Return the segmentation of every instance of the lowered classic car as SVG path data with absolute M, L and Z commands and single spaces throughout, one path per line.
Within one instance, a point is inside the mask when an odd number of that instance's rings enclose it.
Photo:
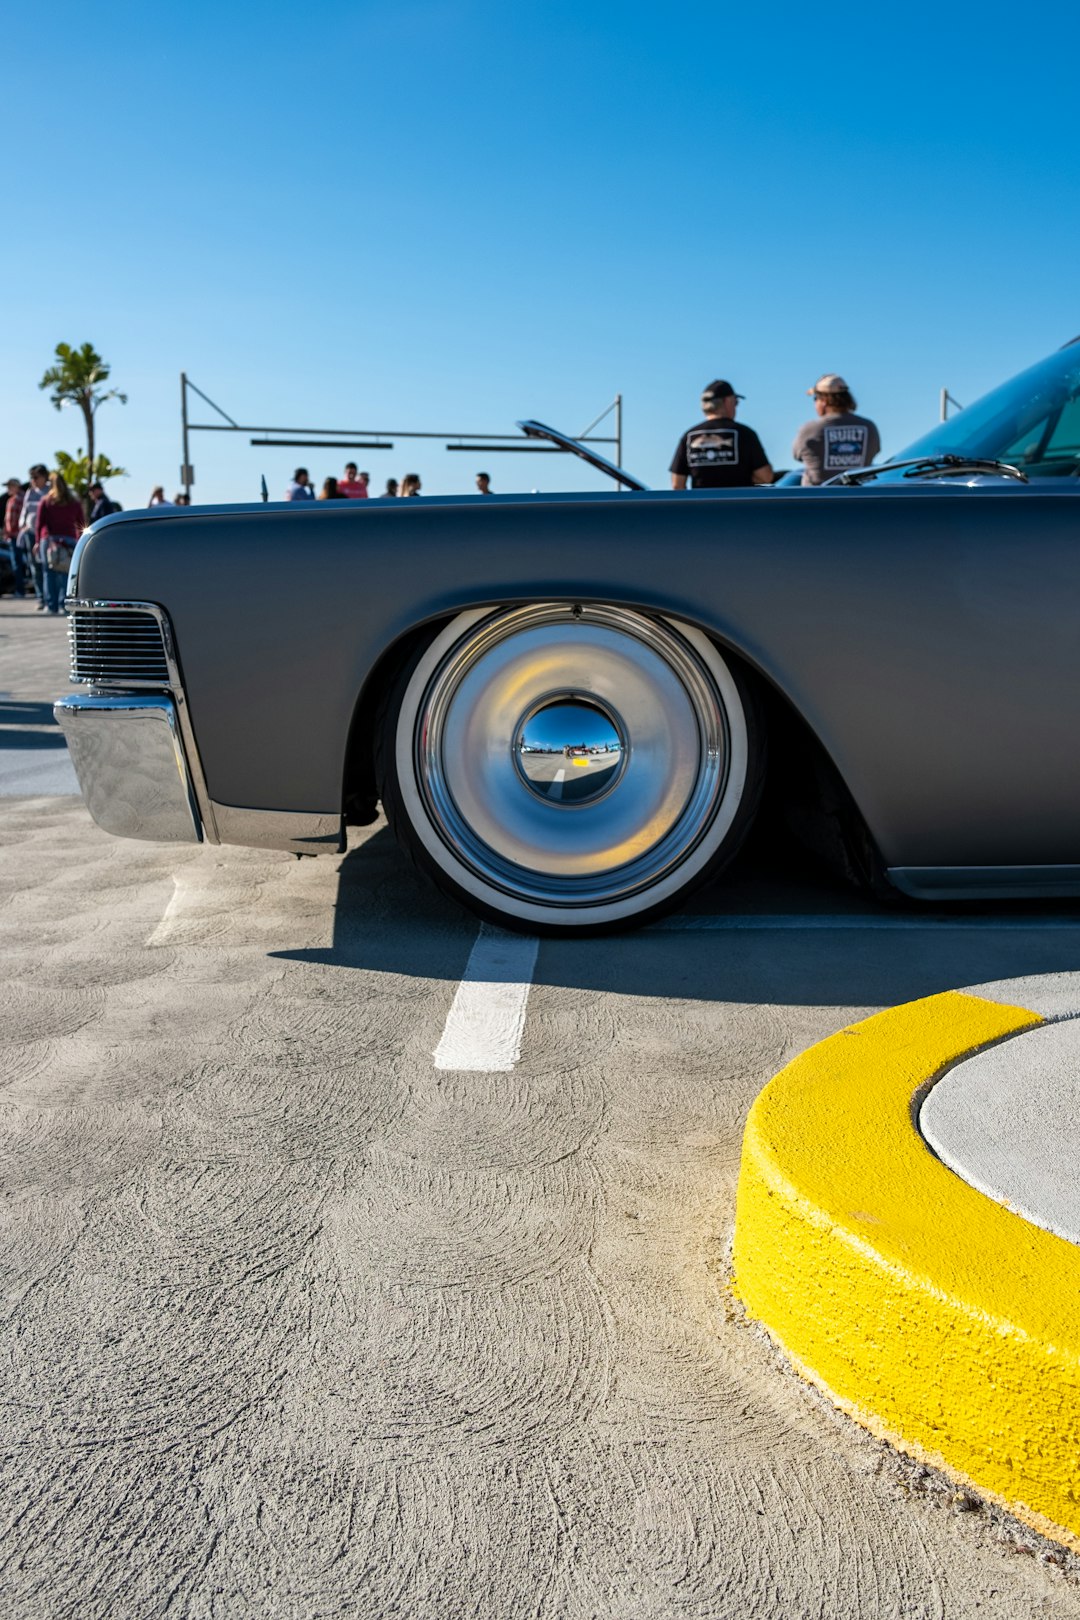
M 950 423 L 947 445 L 932 438 L 884 469 L 818 488 L 653 493 L 610 467 L 623 488 L 604 493 L 168 509 L 117 514 L 87 530 L 73 558 L 69 599 L 72 679 L 82 688 L 56 704 L 89 810 L 105 830 L 139 838 L 243 844 L 311 854 L 344 850 L 347 825 L 372 822 L 380 802 L 396 835 L 437 883 L 483 916 L 525 930 L 576 933 L 640 922 L 670 907 L 731 860 L 768 794 L 818 830 L 853 875 L 917 898 L 1080 894 L 1080 758 L 1073 744 L 1080 706 L 1075 604 L 1080 600 L 1080 483 L 1063 466 L 1080 399 L 1080 345 L 1071 346 Z M 298 588 L 298 557 L 317 552 L 326 589 Z

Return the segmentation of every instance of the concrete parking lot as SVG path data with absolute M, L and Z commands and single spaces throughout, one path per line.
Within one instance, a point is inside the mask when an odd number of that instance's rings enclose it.
M 1080 1588 L 1059 1556 L 861 1434 L 803 1388 L 731 1306 L 725 1289 L 742 1123 L 759 1087 L 804 1046 L 877 1008 L 949 987 L 1080 968 L 1080 908 L 960 911 L 949 921 L 881 913 L 793 856 L 758 850 L 670 926 L 597 942 L 542 942 L 517 993 L 521 1022 L 509 1069 L 437 1064 L 479 929 L 413 872 L 381 823 L 358 833 L 343 859 L 120 842 L 95 829 L 76 797 L 48 703 L 66 687 L 64 631 L 8 599 L 0 604 L 0 945 L 4 964 L 0 1128 L 4 1297 L 1 1612 L 12 1617 L 244 1616 L 573 1617 L 1028 1617 L 1080 1615 Z

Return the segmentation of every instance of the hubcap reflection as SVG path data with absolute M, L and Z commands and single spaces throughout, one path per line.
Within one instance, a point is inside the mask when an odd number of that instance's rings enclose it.
M 625 754 L 625 742 L 613 715 L 596 703 L 570 693 L 545 700 L 518 729 L 514 746 L 515 761 L 526 786 L 546 801 L 571 807 L 595 801 L 612 789 L 621 772 Z

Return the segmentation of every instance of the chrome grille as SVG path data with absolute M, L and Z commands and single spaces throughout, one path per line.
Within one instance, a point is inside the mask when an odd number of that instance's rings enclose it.
M 73 682 L 126 687 L 169 687 L 171 678 L 162 625 L 151 611 L 104 608 L 88 610 L 69 607 L 69 637 L 71 678 Z

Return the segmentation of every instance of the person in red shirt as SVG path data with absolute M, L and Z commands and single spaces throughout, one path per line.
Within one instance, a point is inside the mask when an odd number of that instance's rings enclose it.
M 23 555 L 17 542 L 24 496 L 22 484 L 16 477 L 6 481 L 6 499 L 4 507 L 3 532 L 4 543 L 8 550 L 14 577 L 13 591 L 16 598 L 25 597 L 25 582 L 26 574 Z
M 82 503 L 71 491 L 60 472 L 49 474 L 49 489 L 38 509 L 36 525 L 36 552 L 42 567 L 47 613 L 56 616 L 63 615 L 68 573 L 75 545 L 85 526 L 85 515 Z
M 348 499 L 358 499 L 369 498 L 369 474 L 365 472 L 358 473 L 356 463 L 347 463 L 345 469 L 344 477 L 337 481 L 337 487 L 340 494 Z

